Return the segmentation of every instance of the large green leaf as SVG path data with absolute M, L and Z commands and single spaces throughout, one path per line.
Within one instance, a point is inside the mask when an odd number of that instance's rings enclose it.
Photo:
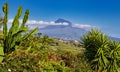
M 20 26 L 19 21 L 20 16 L 21 18 L 22 12 L 22 7 L 20 6 L 16 15 L 12 23 L 12 25 L 9 31 L 7 31 L 7 27 L 8 15 L 8 5 L 6 2 L 5 5 L 3 7 L 3 11 L 5 15 L 4 18 L 4 22 L 2 23 L 4 23 L 3 27 L 4 41 L 3 39 L 4 47 L 4 53 L 8 54 L 15 50 L 15 47 L 21 43 L 22 41 L 22 40 L 26 39 L 31 35 L 39 29 L 37 28 L 36 28 L 26 35 L 24 34 L 28 31 L 28 27 L 25 26 L 26 23 L 28 19 L 29 15 L 29 10 L 26 10 L 23 20 L 23 22 L 20 27 L 19 24 Z
M 23 40 L 27 39 L 29 36 L 33 34 L 37 31 L 38 31 L 38 28 L 36 28 L 34 29 L 28 33 L 29 34 L 24 35 Z
M 2 62 L 4 54 L 3 49 L 3 47 L 0 47 L 0 62 Z
M 4 21 L 3 28 L 4 37 L 6 37 L 7 33 L 7 28 L 8 16 L 8 8 L 9 10 L 8 5 L 6 2 L 3 7 L 3 11 L 5 14 L 4 19 L 3 23 Z

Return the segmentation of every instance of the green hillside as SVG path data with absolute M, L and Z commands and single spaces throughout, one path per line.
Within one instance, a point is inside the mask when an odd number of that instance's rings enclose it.
M 6 56 L 0 66 L 0 71 L 8 71 L 8 69 L 14 72 L 18 71 L 18 72 L 22 71 L 29 72 L 47 72 L 73 72 L 86 71 L 90 71 L 90 67 L 89 66 L 85 60 L 84 53 L 85 49 L 80 47 L 74 46 L 72 43 L 68 42 L 69 43 L 62 42 L 56 39 L 54 39 L 48 38 L 53 41 L 47 43 L 47 42 L 43 45 L 41 41 L 42 41 L 43 38 L 39 38 L 37 37 L 31 36 L 28 40 L 22 43 L 17 49 L 17 50 Z

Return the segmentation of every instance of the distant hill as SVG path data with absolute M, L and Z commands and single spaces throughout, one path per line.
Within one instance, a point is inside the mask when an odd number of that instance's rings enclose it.
M 59 18 L 59 19 L 54 22 L 57 23 L 66 23 L 69 25 L 49 25 L 43 28 L 40 28 L 39 31 L 42 32 L 43 35 L 49 35 L 51 37 L 60 38 L 66 40 L 80 40 L 80 38 L 83 34 L 87 32 L 85 29 L 80 28 L 72 27 L 72 23 L 69 21 Z
M 61 28 L 55 27 L 57 28 L 50 28 L 52 29 L 49 28 L 39 29 L 40 33 L 41 31 L 43 35 L 49 35 L 51 37 L 60 38 L 66 40 L 80 40 L 80 38 L 86 31 L 82 29 L 78 28 L 65 27 L 63 28 L 59 27 Z
M 39 33 L 40 31 L 43 35 L 47 35 L 54 38 L 58 38 L 63 39 L 68 41 L 71 40 L 76 40 L 80 41 L 82 39 L 80 39 L 82 35 L 83 35 L 89 31 L 83 28 L 75 27 L 74 28 L 72 22 L 69 21 L 61 18 L 60 18 L 58 19 L 55 21 L 53 21 L 57 24 L 55 25 L 48 25 L 50 24 L 46 25 L 48 26 L 42 27 L 36 24 L 29 26 L 30 27 L 39 27 Z M 118 41 L 120 41 L 120 38 L 110 37 L 112 39 Z M 65 22 L 65 26 L 64 24 Z
M 113 37 L 109 37 L 112 38 L 110 39 L 120 42 L 120 38 Z

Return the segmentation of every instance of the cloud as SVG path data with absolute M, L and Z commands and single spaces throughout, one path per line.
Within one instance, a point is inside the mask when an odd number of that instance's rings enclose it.
M 28 27 L 32 28 L 36 27 L 43 28 L 49 25 L 65 25 L 65 26 L 69 25 L 69 24 L 65 22 L 63 23 L 55 23 L 54 21 L 46 22 L 48 21 L 36 20 L 28 20 L 26 24 L 28 25 Z M 72 27 L 81 28 L 86 30 L 90 30 L 96 27 L 94 26 L 92 26 L 88 24 L 72 24 Z M 12 24 L 13 20 L 14 19 L 9 19 L 8 22 L 10 24 Z M 22 23 L 22 19 L 18 20 L 21 22 L 19 23 Z
M 72 27 L 82 28 L 88 30 L 95 28 L 95 26 L 92 26 L 88 24 L 73 24 Z
M 50 21 L 50 22 L 39 20 L 41 21 L 33 20 L 28 20 L 26 24 L 32 24 L 45 25 L 67 25 L 69 24 L 65 22 L 63 23 L 55 23 L 54 21 Z M 13 21 L 13 19 L 9 19 L 8 22 L 10 25 Z M 19 23 L 22 23 L 22 19 L 18 20 L 21 22 Z

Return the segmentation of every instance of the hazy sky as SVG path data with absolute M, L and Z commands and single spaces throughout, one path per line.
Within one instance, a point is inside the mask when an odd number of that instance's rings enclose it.
M 2 13 L 2 7 L 5 2 L 8 2 L 10 8 L 9 19 L 12 19 L 16 13 L 17 9 L 19 6 L 23 6 L 23 11 L 25 11 L 25 9 L 29 9 L 30 11 L 30 19 L 33 20 L 39 20 L 50 21 L 54 21 L 59 18 L 62 18 L 70 21 L 74 23 L 85 24 L 92 25 L 90 26 L 95 26 L 99 28 L 104 32 L 110 35 L 115 37 L 119 37 L 120 39 L 120 0 L 0 0 L 0 4 L 1 10 L 0 8 L 0 13 Z

